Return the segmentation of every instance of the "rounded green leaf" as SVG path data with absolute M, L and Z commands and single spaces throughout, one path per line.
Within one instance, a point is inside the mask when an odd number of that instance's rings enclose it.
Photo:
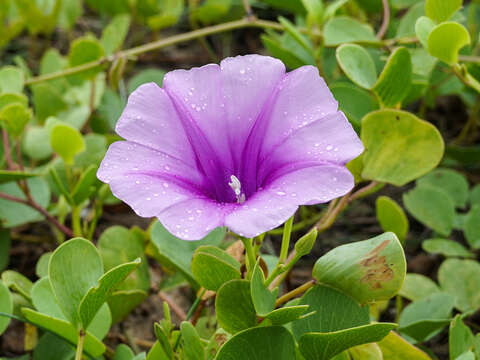
M 91 288 L 97 286 L 98 281 L 103 274 L 103 266 L 101 258 L 97 250 L 93 244 L 87 240 L 80 238 L 75 238 L 64 243 L 55 250 L 50 259 L 48 272 L 51 285 L 57 301 L 65 316 L 74 326 L 80 325 L 79 312 L 80 304 L 83 298 Z
M 251 290 L 252 300 L 256 311 L 258 315 L 263 316 L 268 314 L 273 311 L 275 307 L 275 303 L 278 293 L 278 287 L 275 291 L 270 291 L 266 285 L 265 287 L 265 280 L 263 271 L 259 264 L 260 264 L 258 260 L 253 271 L 251 282 Z
M 112 314 L 112 323 L 116 323 L 122 320 L 132 311 L 148 297 L 147 291 L 139 290 L 119 290 L 121 291 L 116 291 L 111 294 L 107 302 Z
M 480 287 L 480 264 L 473 260 L 446 259 L 441 265 L 438 272 L 438 279 L 440 286 L 443 291 L 447 292 L 456 297 L 455 307 L 463 312 L 479 310 L 480 306 L 480 296 L 478 290 Z
M 449 354 L 451 359 L 464 359 L 462 360 L 470 359 L 474 360 L 475 356 L 469 351 L 473 346 L 475 341 L 475 337 L 472 332 L 472 331 L 462 320 L 462 315 L 458 314 L 453 320 L 450 325 L 449 332 Z M 472 355 L 463 358 L 463 355 L 468 352 Z
M 381 110 L 368 114 L 362 121 L 361 138 L 366 149 L 363 156 L 364 162 L 362 178 L 390 183 L 399 186 L 403 185 L 425 174 L 437 166 L 443 156 L 444 146 L 442 137 L 438 130 L 431 124 L 418 118 L 409 112 L 394 110 Z
M 440 290 L 435 282 L 429 278 L 420 274 L 410 273 L 406 275 L 405 280 L 398 294 L 412 301 L 418 300 L 425 297 L 429 296 L 429 295 L 440 291 Z
M 399 331 L 413 338 L 419 342 L 423 342 L 434 333 L 448 324 L 454 307 L 455 299 L 451 294 L 441 292 L 437 292 L 419 300 L 410 303 L 402 312 L 399 319 Z
M 377 75 L 375 65 L 373 59 L 366 49 L 359 45 L 353 44 L 345 44 L 338 47 L 336 51 L 336 55 L 338 63 L 349 79 L 357 85 L 366 89 L 371 89 L 377 81 Z
M 275 309 L 266 315 L 262 323 L 262 324 L 267 323 L 274 325 L 283 325 L 291 322 L 295 320 L 300 319 L 305 312 L 309 309 L 309 305 L 300 305 L 296 306 L 286 306 L 282 308 Z M 309 314 L 304 315 L 309 317 Z
M 203 287 L 209 290 L 216 291 L 227 281 L 241 278 L 240 265 L 233 257 L 224 251 L 213 246 L 200 246 L 194 253 L 191 267 L 195 280 Z
M 470 203 L 472 207 L 476 205 L 480 205 L 480 183 L 472 188 L 470 195 Z
M 22 70 L 16 67 L 12 66 L 5 66 L 0 69 L 0 93 L 21 93 L 23 89 L 24 83 L 24 74 Z
M 412 81 L 412 65 L 409 51 L 404 47 L 399 47 L 391 54 L 383 70 L 378 79 L 373 90 L 377 95 L 381 103 L 385 107 L 393 107 L 398 104 L 408 95 Z
M 410 214 L 420 222 L 444 236 L 449 236 L 454 226 L 455 208 L 454 204 L 450 197 L 443 191 L 436 188 L 424 185 L 425 186 L 418 186 L 408 192 L 403 194 L 403 199 L 404 205 Z
M 105 50 L 105 55 L 110 55 L 121 48 L 126 36 L 127 35 L 131 20 L 131 15 L 124 13 L 126 14 L 120 14 L 114 17 L 108 25 L 103 29 L 100 41 L 102 45 Z
M 85 143 L 81 133 L 76 129 L 68 125 L 61 123 L 57 123 L 52 127 L 50 135 L 50 144 L 53 150 L 64 160 L 66 164 L 73 164 L 74 158 L 76 154 L 80 153 L 85 150 Z
M 243 331 L 235 335 L 221 347 L 215 359 L 218 360 L 243 360 L 247 359 L 252 360 L 291 360 L 296 358 L 295 351 L 295 344 L 291 333 L 283 327 L 279 326 L 270 326 L 268 327 L 259 327 Z
M 0 280 L 0 312 L 11 314 L 13 311 L 13 304 L 11 295 L 9 290 L 5 284 Z M 10 317 L 0 316 L 0 335 L 5 331 L 8 326 L 10 322 Z
M 20 103 L 12 103 L 1 108 L 0 113 L 0 123 L 11 136 L 18 137 L 21 135 L 25 127 L 32 116 L 32 111 Z
M 416 35 L 415 34 L 415 25 L 417 21 L 421 16 L 425 15 L 424 4 L 423 2 L 418 2 L 408 10 L 406 14 L 401 17 L 396 33 L 396 38 L 412 36 Z
M 392 331 L 387 336 L 377 343 L 381 350 L 383 355 L 383 359 L 394 360 L 403 360 L 407 359 L 414 360 L 431 360 L 431 358 L 424 352 L 411 344 L 396 333 Z
M 11 270 L 7 270 L 2 273 L 1 278 L 4 284 L 9 288 L 18 293 L 30 301 L 31 296 L 31 292 L 33 284 L 29 279 L 20 273 L 16 271 Z
M 376 323 L 330 333 L 321 333 L 311 332 L 303 335 L 299 340 L 299 347 L 300 351 L 306 360 L 329 360 L 334 356 L 351 347 L 378 341 L 382 339 L 393 329 L 398 325 L 387 323 Z
M 337 83 L 330 86 L 330 90 L 339 104 L 339 109 L 345 113 L 352 124 L 355 128 L 360 129 L 361 125 L 361 119 L 370 112 L 378 109 L 378 103 L 370 93 L 361 88 L 349 83 Z
M 455 65 L 458 61 L 458 56 L 459 50 L 471 42 L 470 36 L 465 27 L 458 23 L 454 22 L 445 22 L 436 26 L 430 33 L 427 40 L 428 50 L 431 55 L 450 65 Z
M 201 340 L 195 328 L 191 323 L 187 321 L 183 321 L 180 326 L 180 331 L 182 336 L 183 342 L 183 350 L 185 355 L 187 359 L 192 360 L 205 360 L 205 351 Z
M 4 107 L 10 104 L 17 103 L 26 106 L 24 107 L 28 107 L 28 98 L 22 93 L 4 93 L 0 95 L 0 110 Z
M 313 332 L 329 333 L 364 325 L 369 324 L 369 312 L 367 306 L 361 306 L 353 299 L 344 293 L 327 286 L 320 285 L 316 285 L 305 293 L 301 298 L 297 305 L 308 305 L 308 312 L 315 312 L 307 317 L 297 320 L 292 323 L 292 332 L 298 340 L 305 333 Z
M 376 212 L 377 218 L 384 232 L 390 231 L 395 233 L 401 242 L 404 243 L 407 234 L 409 229 L 409 225 L 408 220 L 403 210 L 397 202 L 390 198 L 386 196 L 379 196 L 376 201 Z
M 449 20 L 454 13 L 459 10 L 462 6 L 462 0 L 426 0 L 425 5 L 425 11 L 427 16 L 433 20 L 439 23 Z
M 252 301 L 249 281 L 237 279 L 239 280 L 232 280 L 227 282 L 219 289 L 216 297 L 215 306 L 218 324 L 225 330 L 231 333 L 235 333 L 256 325 L 257 319 L 255 309 Z M 235 307 L 231 305 L 235 303 Z
M 419 40 L 425 49 L 428 49 L 428 37 L 435 26 L 435 23 L 429 18 L 425 16 L 420 16 L 422 17 L 418 18 L 415 24 L 415 33 L 417 36 Z
M 433 238 L 422 241 L 422 248 L 427 252 L 433 254 L 440 254 L 446 257 L 462 257 L 469 258 L 474 257 L 474 254 L 469 251 L 461 244 L 455 241 L 446 239 L 438 238 Z
M 377 43 L 378 41 L 371 26 L 360 22 L 350 17 L 344 16 L 337 16 L 339 17 L 334 17 L 327 22 L 324 27 L 324 37 L 326 46 L 336 46 L 345 43 L 354 42 Z
M 465 223 L 465 236 L 470 246 L 474 249 L 480 249 L 480 205 L 474 205 L 467 215 Z
M 79 66 L 91 62 L 96 61 L 102 58 L 104 54 L 104 50 L 102 46 L 98 40 L 92 37 L 85 37 L 76 39 L 72 44 L 68 56 L 69 63 L 70 67 Z M 99 66 L 82 72 L 81 76 L 85 78 L 90 78 L 94 76 L 99 70 Z
M 316 261 L 313 271 L 313 277 L 318 281 L 338 289 L 349 295 L 362 304 L 374 301 L 390 299 L 399 291 L 404 281 L 406 270 L 406 262 L 402 246 L 395 234 L 390 232 L 370 239 L 340 246 L 332 250 Z
M 469 196 L 469 184 L 465 177 L 460 173 L 450 169 L 436 169 L 416 181 L 418 185 L 427 185 L 435 187 L 444 191 L 449 195 L 454 202 L 456 206 L 464 208 Z

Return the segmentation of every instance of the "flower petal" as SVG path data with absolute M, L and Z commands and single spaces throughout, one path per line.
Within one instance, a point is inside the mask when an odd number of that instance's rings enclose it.
M 342 165 L 355 158 L 363 152 L 364 148 L 362 143 L 345 116 L 342 112 L 336 112 L 327 115 L 320 119 L 300 128 L 293 132 L 268 155 L 260 164 L 257 175 L 259 183 L 262 184 L 271 173 L 286 165 L 294 163 L 310 162 L 319 164 L 324 163 Z
M 175 236 L 185 240 L 199 240 L 206 236 L 211 231 L 217 227 L 224 225 L 224 217 L 229 205 L 222 205 L 206 198 L 192 198 L 177 203 L 163 210 L 158 216 L 158 218 L 164 227 Z
M 345 167 L 332 165 L 319 165 L 299 169 L 281 174 L 270 180 L 263 190 L 259 191 L 242 205 L 237 206 L 225 219 L 225 224 L 232 230 L 242 236 L 253 237 L 279 226 L 295 213 L 299 205 L 308 205 L 327 202 L 345 194 L 353 188 L 354 184 L 353 177 Z
M 184 130 L 182 124 L 170 99 L 163 89 L 154 83 L 148 83 L 140 86 L 129 96 L 128 102 L 123 112 L 116 125 L 116 132 L 121 136 L 127 140 L 141 144 L 181 159 L 195 167 L 195 155 L 190 145 Z
M 303 66 L 287 74 L 280 83 L 278 92 L 275 102 L 272 104 L 267 121 L 265 136 L 262 147 L 261 156 L 267 155 L 280 143 L 293 132 L 297 129 L 321 118 L 328 114 L 335 113 L 338 107 L 338 103 L 334 98 L 323 79 L 319 76 L 318 69 L 312 66 Z
M 119 141 L 110 146 L 101 164 L 97 173 L 98 178 L 104 182 L 110 184 L 113 194 L 133 208 L 138 215 L 148 217 L 156 216 L 166 208 L 176 203 L 193 197 L 204 196 L 202 186 L 205 181 L 204 176 L 178 159 L 136 143 L 124 141 Z

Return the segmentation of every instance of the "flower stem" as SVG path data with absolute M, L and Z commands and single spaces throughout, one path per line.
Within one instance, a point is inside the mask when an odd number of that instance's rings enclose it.
M 286 222 L 284 226 L 284 230 L 282 238 L 281 250 L 279 259 L 279 263 L 284 263 L 288 255 L 289 245 L 291 237 L 292 228 L 294 217 L 295 216 L 291 216 Z
M 82 330 L 80 330 L 78 338 L 77 348 L 76 349 L 75 360 L 82 360 L 84 342 L 85 340 L 85 332 Z
M 252 239 L 248 238 L 244 238 L 242 237 L 241 239 L 244 245 L 246 252 L 247 259 L 246 257 L 247 279 L 250 275 L 253 270 L 253 268 L 255 265 L 255 257 L 254 250 L 252 244 Z
M 76 206 L 72 208 L 72 220 L 73 232 L 74 236 L 83 236 L 83 233 L 81 223 L 81 218 L 80 214 L 81 210 L 80 206 Z
M 264 233 L 254 238 L 254 252 L 255 258 L 259 253 L 260 249 L 263 243 L 264 238 L 266 234 L 267 233 Z
M 282 304 L 283 304 L 292 299 L 305 292 L 313 286 L 315 285 L 316 281 L 314 280 L 310 280 L 310 281 L 291 291 L 277 299 L 275 303 L 275 307 L 277 307 Z

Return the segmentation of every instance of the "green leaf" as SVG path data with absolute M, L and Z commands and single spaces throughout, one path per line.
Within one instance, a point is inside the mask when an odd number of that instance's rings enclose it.
M 291 333 L 283 327 L 279 326 L 272 326 L 268 327 L 259 327 L 245 330 L 235 335 L 223 345 L 215 358 L 217 360 L 289 360 L 296 359 L 295 350 L 295 344 Z
M 96 189 L 98 187 L 94 185 L 100 185 L 100 184 L 96 176 L 97 171 L 99 167 L 92 165 L 88 168 L 87 168 L 75 186 L 72 194 L 72 198 L 75 204 L 79 205 L 89 198 Z
M 470 203 L 472 208 L 476 205 L 480 205 L 480 183 L 472 188 L 470 195 Z
M 29 126 L 26 130 L 23 139 L 22 145 L 22 149 L 23 153 L 33 160 L 43 160 L 48 158 L 52 155 L 53 151 L 51 148 L 49 141 L 44 141 L 49 138 L 49 133 L 46 128 L 37 126 Z
M 257 322 L 256 312 L 251 298 L 250 283 L 245 280 L 232 280 L 227 282 L 218 290 L 215 302 L 218 325 L 228 332 L 233 334 L 245 329 L 255 326 Z M 232 306 L 232 304 L 236 304 L 236 306 Z
M 409 49 L 411 56 L 412 66 L 412 70 L 413 74 L 418 75 L 427 79 L 430 77 L 432 72 L 438 61 L 437 59 L 429 55 L 425 49 L 421 48 L 415 49 Z M 415 85 L 415 79 L 413 83 Z
M 37 312 L 28 308 L 22 308 L 23 316 L 30 322 L 41 328 L 53 333 L 68 341 L 74 346 L 77 342 L 78 338 L 78 330 L 68 322 L 63 320 L 54 318 L 50 316 Z M 84 352 L 94 357 L 98 357 L 104 353 L 106 349 L 102 342 L 99 340 L 89 332 L 87 332 L 85 337 L 84 348 Z
M 67 103 L 63 99 L 60 92 L 52 85 L 48 83 L 41 83 L 32 86 L 33 98 L 33 103 L 35 114 L 39 121 L 43 122 L 47 118 L 50 116 L 54 116 L 67 108 Z
M 403 244 L 405 241 L 406 235 L 408 234 L 409 226 L 408 220 L 403 210 L 397 202 L 390 198 L 386 196 L 379 196 L 376 201 L 376 215 L 379 222 L 384 232 L 388 232 L 390 231 L 396 234 L 399 239 Z
M 0 229 L 0 271 L 4 270 L 8 265 L 10 258 L 10 252 L 11 244 L 10 231 L 6 229 Z
M 111 310 L 112 316 L 112 323 L 116 323 L 122 320 L 140 304 L 148 297 L 148 293 L 143 290 L 120 290 L 112 293 L 108 300 L 108 305 Z
M 326 46 L 336 46 L 345 43 L 353 42 L 370 43 L 377 43 L 378 41 L 371 26 L 360 22 L 352 18 L 345 16 L 339 16 L 331 19 L 324 25 L 324 40 Z
M 409 304 L 402 312 L 399 319 L 399 331 L 413 338 L 418 342 L 422 342 L 426 340 L 442 328 L 449 324 L 455 300 L 453 296 L 447 293 L 437 292 Z
M 400 289 L 404 280 L 406 271 L 406 263 L 402 246 L 395 234 L 391 233 L 385 233 L 371 239 L 343 245 L 332 250 L 317 260 L 313 270 L 313 277 L 319 282 L 336 288 L 351 296 L 361 304 L 372 301 L 387 300 L 394 296 Z
M 205 360 L 205 352 L 200 338 L 194 326 L 189 322 L 183 321 L 180 326 L 180 330 L 183 341 L 183 347 L 184 353 L 187 359 L 192 360 Z
M 5 66 L 0 69 L 0 93 L 21 93 L 23 89 L 24 83 L 24 75 L 23 71 L 16 67 L 12 66 Z
M 29 300 L 31 296 L 30 294 L 33 284 L 30 280 L 23 275 L 18 272 L 11 270 L 7 270 L 2 273 L 1 278 L 3 282 L 7 287 L 20 294 L 25 298 Z
M 408 192 L 403 194 L 403 201 L 406 208 L 411 215 L 420 222 L 444 236 L 449 236 L 453 228 L 454 223 L 455 209 L 454 203 L 445 192 L 434 187 L 426 186 L 418 186 Z
M 433 254 L 440 254 L 446 257 L 462 257 L 469 258 L 474 257 L 474 254 L 469 251 L 461 244 L 455 241 L 446 239 L 438 238 L 423 240 L 422 247 L 426 252 Z
M 11 104 L 18 103 L 24 106 L 24 107 L 28 107 L 28 98 L 22 93 L 4 93 L 0 95 L 0 109 L 1 109 L 6 106 Z
M 471 330 L 463 323 L 461 315 L 457 315 L 453 320 L 450 325 L 449 334 L 449 350 L 451 360 L 455 360 L 464 353 L 471 349 L 474 344 L 474 336 Z
M 320 285 L 316 285 L 305 293 L 300 300 L 298 305 L 309 305 L 308 312 L 316 312 L 311 315 L 302 319 L 297 320 L 292 323 L 292 332 L 298 340 L 305 333 L 313 332 L 330 333 L 359 326 L 366 325 L 369 323 L 369 311 L 367 306 L 361 306 L 353 299 L 345 294 L 327 286 Z
M 106 301 L 116 286 L 120 283 L 133 271 L 137 268 L 141 261 L 139 258 L 137 260 L 117 266 L 104 274 L 98 281 L 98 285 L 94 287 L 90 288 L 79 304 L 79 314 L 83 329 L 87 328 L 100 308 Z
M 370 344 L 365 344 L 354 347 L 348 350 L 348 354 L 351 356 L 352 360 L 383 360 L 382 352 L 379 346 L 375 343 L 368 343 Z
M 373 89 L 379 98 L 384 107 L 393 107 L 398 104 L 407 96 L 411 86 L 412 78 L 412 65 L 409 51 L 404 47 L 399 47 L 391 54 Z
M 279 21 L 289 35 L 307 52 L 313 55 L 313 50 L 312 46 L 307 37 L 306 37 L 302 34 L 300 32 L 289 20 L 283 17 L 279 17 Z
M 163 82 L 163 78 L 166 72 L 163 70 L 155 68 L 149 68 L 151 69 L 146 69 L 139 72 L 132 77 L 128 82 L 128 93 L 130 94 L 138 87 L 143 84 L 150 82 L 155 82 L 160 88 Z
M 299 341 L 299 347 L 300 351 L 306 360 L 329 360 L 334 356 L 351 347 L 382 340 L 390 331 L 396 327 L 396 324 L 384 323 L 378 323 L 376 324 L 371 324 L 329 333 L 309 333 L 302 335 Z
M 462 7 L 462 0 L 426 0 L 425 7 L 425 11 L 427 16 L 438 23 L 446 21 L 450 19 L 452 15 Z
M 276 309 L 267 314 L 261 324 L 282 325 L 287 324 L 293 321 L 300 319 L 305 312 L 309 309 L 309 305 L 300 305 L 296 306 L 284 306 L 286 307 Z M 308 317 L 308 314 L 304 315 Z
M 122 46 L 129 29 L 131 20 L 131 16 L 128 14 L 119 14 L 113 18 L 109 24 L 103 29 L 100 41 L 103 48 L 107 56 L 112 54 L 116 51 L 121 49 Z
M 192 272 L 195 279 L 201 286 L 209 290 L 216 291 L 227 281 L 241 278 L 240 267 L 240 263 L 230 255 L 224 251 L 213 246 L 205 245 L 197 248 L 195 251 L 191 265 Z
M 75 0 L 62 0 L 60 10 L 58 16 L 58 21 L 59 25 L 65 29 L 69 30 L 73 27 L 77 20 L 83 13 L 83 3 Z
M 446 192 L 451 198 L 457 207 L 465 208 L 469 195 L 469 185 L 467 179 L 462 174 L 450 169 L 436 169 L 416 181 L 418 185 L 429 185 L 440 189 Z
M 92 37 L 86 36 L 87 37 L 78 38 L 74 40 L 71 44 L 70 50 L 68 56 L 69 66 L 74 67 L 78 66 L 101 59 L 104 55 L 104 50 L 100 42 L 96 39 Z M 97 72 L 100 71 L 100 65 L 93 68 L 82 72 L 80 74 L 81 77 L 86 79 L 94 77 Z
M 97 250 L 93 244 L 87 240 L 80 238 L 75 238 L 64 243 L 56 249 L 51 258 L 49 264 L 49 279 L 56 298 L 66 318 L 76 327 L 80 327 L 79 308 L 83 298 L 91 288 L 97 286 L 98 281 L 103 274 L 103 266 L 101 258 Z
M 401 186 L 425 174 L 437 166 L 443 156 L 444 146 L 442 137 L 438 130 L 431 124 L 418 118 L 409 112 L 394 110 L 379 110 L 369 114 L 362 120 L 361 139 L 366 148 L 363 156 L 364 166 L 362 178 L 391 183 L 397 186 Z
M 415 301 L 426 297 L 432 294 L 440 291 L 436 283 L 429 278 L 420 274 L 410 273 L 406 275 L 405 280 L 398 294 L 412 301 Z
M 107 149 L 107 140 L 105 136 L 98 134 L 93 133 L 89 133 L 84 136 L 85 146 L 85 151 L 80 153 L 75 156 L 75 166 L 82 168 L 86 168 L 92 165 L 99 165 L 105 154 Z
M 264 283 L 265 279 L 263 271 L 260 266 L 260 260 L 258 260 L 254 268 L 250 285 L 252 299 L 256 312 L 260 316 L 264 316 L 268 314 L 273 311 L 275 307 L 275 303 L 278 293 L 278 287 L 275 291 L 270 291 Z
M 471 351 L 470 350 L 462 354 L 458 357 L 457 356 L 456 360 L 474 360 L 476 359 L 475 354 Z
M 156 222 L 151 228 L 150 233 L 152 244 L 152 249 L 153 255 L 157 260 L 163 264 L 171 267 L 181 272 L 184 277 L 193 285 L 197 287 L 198 285 L 194 278 L 190 268 L 194 251 L 198 247 L 202 245 L 219 245 L 225 235 L 225 228 L 218 228 L 214 230 L 202 240 L 193 242 L 181 240 L 173 235 L 160 224 L 160 222 Z
M 371 90 L 377 81 L 377 75 L 375 65 L 371 56 L 362 46 L 354 44 L 343 44 L 336 49 L 336 57 L 339 65 L 350 80 L 360 87 Z
M 75 351 L 73 347 L 67 342 L 60 337 L 56 336 L 53 334 L 48 332 L 41 336 L 38 342 L 33 351 L 33 360 L 41 360 L 45 359 L 54 360 L 71 360 L 74 356 Z
M 435 23 L 429 18 L 425 16 L 420 16 L 422 17 L 418 18 L 415 24 L 415 32 L 419 40 L 425 49 L 428 49 L 428 38 L 431 32 L 435 27 Z
M 464 233 L 468 243 L 474 249 L 480 249 L 480 204 L 473 206 L 469 212 L 466 218 L 465 223 L 465 229 Z
M 384 360 L 403 360 L 407 359 L 412 360 L 432 360 L 428 355 L 405 340 L 399 335 L 392 331 L 384 338 L 377 343 L 382 351 L 383 357 Z
M 354 127 L 360 129 L 361 125 L 361 119 L 368 113 L 378 109 L 378 103 L 370 93 L 354 85 L 347 83 L 334 83 L 329 87 L 332 93 L 339 104 L 339 109 L 345 113 Z
M 272 56 L 277 58 L 281 60 L 287 67 L 291 69 L 295 69 L 302 66 L 310 63 L 310 61 L 306 61 L 294 50 L 296 49 L 288 48 L 285 43 L 286 36 L 282 37 L 262 34 L 261 39 L 265 47 Z
M 133 360 L 134 356 L 135 356 L 134 352 L 130 349 L 130 347 L 124 344 L 120 344 L 116 347 L 114 355 L 113 360 Z
M 421 16 L 425 15 L 424 2 L 420 1 L 413 6 L 408 10 L 406 14 L 401 17 L 396 33 L 396 38 L 407 37 L 415 35 L 415 26 L 417 21 Z
M 105 271 L 108 271 L 115 267 L 124 263 L 133 261 L 138 258 L 142 260 L 134 272 L 117 287 L 117 290 L 130 290 L 137 289 L 147 291 L 150 289 L 150 275 L 147 261 L 144 250 L 144 242 L 131 231 L 121 226 L 111 226 L 100 235 L 97 246 L 103 261 Z
M 427 40 L 428 50 L 431 55 L 450 65 L 455 65 L 458 61 L 458 54 L 461 48 L 471 43 L 470 35 L 467 30 L 461 24 L 454 22 L 445 22 L 436 26 L 430 33 Z
M 6 313 L 11 315 L 13 311 L 13 304 L 11 295 L 9 290 L 7 286 L 0 280 L 0 312 Z M 10 317 L 0 316 L 0 335 L 6 330 L 10 322 Z
M 4 199 L 0 199 L 0 221 L 4 227 L 13 227 L 30 222 L 43 220 L 43 216 L 35 210 L 26 205 L 9 201 Z M 48 184 L 41 177 L 36 177 L 27 180 L 29 188 L 34 200 L 43 207 L 46 208 L 50 202 L 50 190 Z M 0 192 L 3 192 L 19 198 L 25 199 L 25 196 L 16 183 L 12 182 L 0 184 Z
M 5 129 L 11 136 L 15 137 L 19 137 L 22 133 L 26 125 L 32 117 L 32 113 L 30 109 L 19 103 L 14 103 L 4 106 L 0 111 L 0 122 Z
M 456 297 L 456 308 L 463 312 L 472 311 L 476 310 L 480 308 L 480 297 L 478 290 L 480 287 L 480 264 L 473 260 L 446 259 L 441 265 L 438 272 L 438 279 L 440 286 L 443 291 L 447 292 Z
M 85 142 L 83 138 L 81 133 L 76 129 L 66 124 L 62 123 L 58 123 L 53 126 L 50 135 L 50 143 L 53 150 L 63 159 L 65 163 L 70 165 L 73 164 L 74 158 L 76 154 L 80 153 L 85 150 Z

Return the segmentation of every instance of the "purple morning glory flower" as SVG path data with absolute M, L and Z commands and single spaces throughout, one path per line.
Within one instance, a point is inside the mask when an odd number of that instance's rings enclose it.
M 139 216 L 156 217 L 173 234 L 180 238 L 189 240 L 200 239 L 217 226 L 225 226 L 241 236 L 252 237 L 281 225 L 302 205 L 323 203 L 347 193 L 354 185 L 353 177 L 344 165 L 361 153 L 364 147 L 314 66 L 304 66 L 286 74 L 282 61 L 266 56 L 249 55 L 223 59 L 220 65 L 212 64 L 189 70 L 175 70 L 165 75 L 162 89 L 153 83 L 144 84 L 131 94 L 127 105 L 116 126 L 116 132 L 127 140 L 112 143 L 98 171 L 99 179 L 110 184 L 113 194 L 130 205 Z

